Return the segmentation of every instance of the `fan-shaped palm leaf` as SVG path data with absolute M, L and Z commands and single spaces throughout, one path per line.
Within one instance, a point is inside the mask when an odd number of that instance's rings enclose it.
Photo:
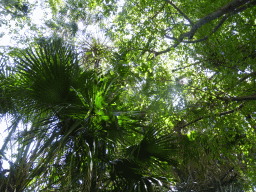
M 37 118 L 33 119 L 34 130 L 26 132 L 32 134 L 36 129 L 43 141 L 38 152 L 38 164 L 30 175 L 30 178 L 37 177 L 44 175 L 52 180 L 46 185 L 51 188 L 57 180 L 63 182 L 62 189 L 67 189 L 71 187 L 70 183 L 81 180 L 91 183 L 91 187 L 95 186 L 97 175 L 104 170 L 104 162 L 108 161 L 107 151 L 112 152 L 116 140 L 121 139 L 120 135 L 122 131 L 118 125 L 117 118 L 112 114 L 119 97 L 120 89 L 114 84 L 115 78 L 107 78 L 93 71 L 83 71 L 79 69 L 76 54 L 73 53 L 72 47 L 67 45 L 58 39 L 50 42 L 45 42 L 41 44 L 36 48 L 30 48 L 21 52 L 17 57 L 18 66 L 16 74 L 18 78 L 13 91 L 16 100 L 24 110 L 30 110 L 29 114 L 37 114 Z M 58 164 L 67 172 L 65 177 L 57 173 L 57 169 L 52 167 L 59 155 L 65 152 L 72 151 L 71 159 L 67 158 L 67 162 L 77 174 L 69 173 L 70 167 L 66 167 L 64 162 Z M 52 169 L 51 173 L 47 172 Z
M 26 89 L 27 94 L 25 95 L 36 102 L 47 105 L 55 105 L 70 102 L 74 100 L 75 95 L 70 89 L 74 80 L 80 73 L 78 66 L 78 61 L 76 55 L 73 51 L 72 47 L 66 44 L 60 39 L 55 39 L 51 42 L 46 43 L 36 48 L 29 48 L 23 51 L 21 51 L 19 57 L 15 60 L 18 64 L 17 69 L 18 69 L 17 73 L 19 74 L 21 86 Z
M 167 135 L 160 135 L 161 130 L 157 130 L 156 128 L 152 127 L 145 127 L 145 129 L 147 129 L 146 133 L 140 143 L 137 144 L 129 147 L 126 150 L 127 155 L 128 155 L 134 158 L 138 161 L 145 163 L 152 160 L 152 157 L 157 159 L 161 161 L 165 161 L 174 165 L 176 165 L 176 162 L 170 158 L 175 156 L 177 151 L 177 147 L 175 143 L 172 142 L 177 138 Z

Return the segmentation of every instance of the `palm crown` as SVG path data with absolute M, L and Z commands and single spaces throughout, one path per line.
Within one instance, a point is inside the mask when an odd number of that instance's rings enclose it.
M 1 185 L 1 189 L 15 188 L 19 191 L 29 186 L 37 188 L 57 188 L 61 190 L 72 191 L 153 191 L 154 187 L 164 184 L 166 179 L 160 176 L 160 170 L 170 164 L 174 165 L 178 162 L 170 157 L 175 156 L 176 147 L 173 136 L 161 136 L 161 130 L 155 127 L 145 125 L 140 116 L 125 110 L 120 101 L 120 96 L 122 92 L 120 77 L 109 74 L 103 74 L 95 70 L 87 70 L 80 67 L 78 57 L 72 46 L 64 43 L 62 39 L 54 38 L 47 41 L 42 41 L 35 46 L 18 52 L 16 59 L 17 66 L 12 75 L 6 76 L 2 75 L 2 83 L 8 103 L 13 103 L 14 108 L 7 104 L 2 113 L 10 113 L 19 117 L 17 121 L 31 122 L 32 127 L 21 132 L 23 138 L 19 138 L 20 145 L 20 155 L 18 164 L 27 167 L 27 172 L 23 175 L 15 174 L 16 180 L 9 180 L 9 185 Z M 27 146 L 34 142 L 38 142 L 33 151 L 33 155 L 29 155 Z

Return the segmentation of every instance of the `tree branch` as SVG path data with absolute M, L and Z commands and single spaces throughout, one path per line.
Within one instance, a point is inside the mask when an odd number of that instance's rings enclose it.
M 207 39 L 208 39 L 209 36 L 205 36 L 205 37 L 198 40 L 192 41 L 183 41 L 180 43 L 195 43 L 203 41 Z M 164 36 L 169 39 L 178 41 L 178 39 L 174 37 L 171 37 L 167 35 Z
M 153 14 L 155 15 L 151 18 L 150 18 L 153 22 L 153 20 L 164 8 L 166 4 L 162 4 L 164 5 L 160 8 L 160 10 L 155 13 L 157 14 Z
M 180 43 L 195 43 L 203 41 L 207 39 L 208 39 L 208 37 L 214 33 L 220 28 L 227 18 L 240 12 L 256 4 L 256 0 L 251 1 L 249 0 L 233 0 L 233 1 L 222 7 L 214 12 L 209 14 L 202 18 L 194 24 L 189 32 L 182 34 L 181 34 L 179 38 L 170 37 L 166 35 L 164 36 L 170 39 L 173 39 L 177 42 L 165 50 L 159 52 L 155 52 L 155 57 L 161 54 L 167 53 L 167 52 L 171 51 L 172 48 L 176 48 Z M 195 41 L 183 41 L 184 38 L 188 37 L 188 39 L 192 39 L 197 30 L 204 25 L 222 16 L 224 16 L 222 15 L 225 15 L 212 31 L 211 34 L 200 39 Z M 187 19 L 189 19 L 185 14 L 176 7 L 177 10 Z M 173 6 L 176 6 L 169 1 L 169 0 L 164 0 Z M 226 15 L 224 14 L 228 14 L 229 15 Z
M 224 112 L 218 114 L 218 116 L 222 116 L 228 114 L 230 114 L 234 112 L 239 110 L 240 109 L 244 106 L 244 102 L 243 104 L 240 104 L 239 107 L 235 108 L 235 109 Z M 207 115 L 209 116 L 203 116 L 196 119 L 195 120 L 181 126 L 180 128 L 183 128 L 187 126 L 197 122 L 205 118 L 211 117 L 211 115 Z
M 251 1 L 249 0 L 233 0 L 233 1 L 222 7 L 214 12 L 207 15 L 201 19 L 197 22 L 196 23 L 189 32 L 185 33 L 180 36 L 187 37 L 190 39 L 192 39 L 197 30 L 201 27 L 207 23 L 216 19 L 224 15 L 225 14 L 229 13 L 233 11 L 243 5 Z
M 239 80 L 238 83 L 239 84 L 250 77 L 251 76 L 256 75 L 256 71 L 255 71 L 251 73 L 247 75 L 246 75 Z
M 193 21 L 188 18 L 189 17 L 185 15 L 187 14 L 185 14 L 177 7 L 170 1 L 168 0 L 163 0 L 175 8 L 185 19 L 189 21 L 189 23 L 193 26 L 194 25 Z
M 236 97 L 231 98 L 225 97 L 219 97 L 217 96 L 216 98 L 223 101 L 245 101 L 252 100 L 256 100 L 256 95 L 249 95 L 251 96 Z

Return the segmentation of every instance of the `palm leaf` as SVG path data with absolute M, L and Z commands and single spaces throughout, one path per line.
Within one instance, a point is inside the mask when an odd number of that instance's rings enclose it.
M 39 103 L 43 103 L 47 105 L 52 105 L 61 104 L 75 100 L 76 96 L 70 89 L 75 77 L 79 74 L 78 62 L 76 56 L 71 47 L 66 45 L 62 40 L 58 39 L 51 42 L 47 43 L 37 48 L 29 48 L 21 52 L 20 56 L 15 59 L 18 64 L 17 68 L 17 72 L 21 77 L 21 86 L 29 92 L 25 95 L 35 101 Z
M 146 133 L 140 143 L 134 145 L 127 148 L 126 150 L 126 154 L 137 160 L 145 163 L 152 160 L 152 156 L 153 157 L 161 161 L 165 161 L 174 165 L 176 164 L 175 160 L 171 160 L 171 156 L 175 156 L 177 151 L 177 146 L 173 142 L 175 139 L 175 137 L 165 135 L 156 135 L 157 133 L 159 134 L 160 130 L 158 132 L 155 128 L 151 127 L 147 127 L 147 129 Z

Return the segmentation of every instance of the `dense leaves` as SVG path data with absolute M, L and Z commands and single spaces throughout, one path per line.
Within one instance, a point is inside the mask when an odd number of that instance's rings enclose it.
M 17 191 L 41 190 L 78 191 L 186 191 L 246 191 L 253 190 L 256 184 L 255 149 L 255 125 L 255 64 L 256 60 L 255 27 L 256 1 L 243 0 L 223 1 L 154 1 L 126 1 L 122 3 L 114 1 L 69 1 L 63 2 L 50 0 L 48 4 L 52 8 L 53 17 L 44 21 L 44 28 L 38 28 L 39 34 L 29 40 L 26 48 L 11 47 L 2 51 L 0 81 L 1 87 L 0 92 L 1 116 L 9 114 L 13 121 L 8 130 L 9 134 L 0 151 L 0 163 L 8 159 L 6 155 L 8 145 L 14 141 L 18 143 L 18 151 L 15 155 L 15 162 L 9 161 L 11 168 L 5 169 L 0 165 L 0 190 Z M 24 2 L 6 4 L 4 0 L 2 4 L 5 15 L 20 14 L 22 18 L 29 18 L 30 7 Z M 101 32 L 100 37 L 88 29 L 95 24 Z M 18 122 L 31 125 L 18 129 Z M 46 28 L 51 33 L 50 37 L 43 37 Z M 15 15 L 14 20 L 20 18 Z

